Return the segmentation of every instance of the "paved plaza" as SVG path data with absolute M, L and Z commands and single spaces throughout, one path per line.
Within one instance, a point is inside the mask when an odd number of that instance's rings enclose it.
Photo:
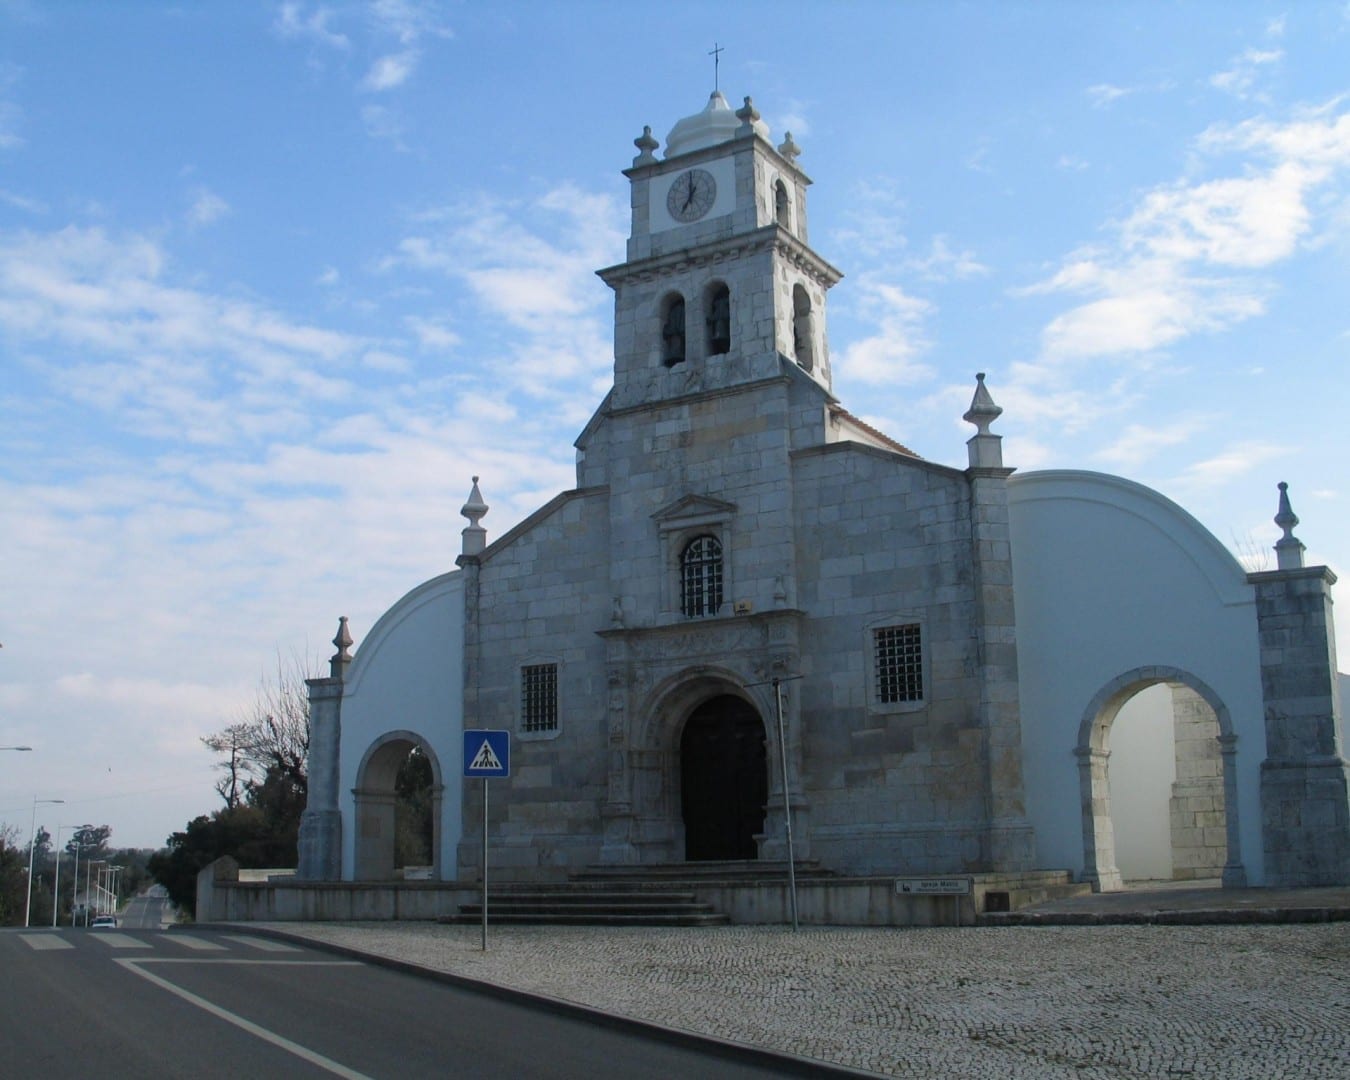
M 1236 1078 L 1350 1077 L 1350 922 L 1305 925 L 1025 927 L 922 929 L 785 928 L 752 926 L 704 929 L 493 927 L 483 954 L 479 928 L 421 923 L 267 924 L 271 929 L 665 1025 L 891 1076 L 1021 1078 L 1223 1077 Z

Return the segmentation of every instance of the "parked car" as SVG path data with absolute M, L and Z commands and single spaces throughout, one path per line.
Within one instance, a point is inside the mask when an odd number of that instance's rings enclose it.
M 90 929 L 116 929 L 118 925 L 116 917 L 112 915 L 99 915 L 94 918 L 90 924 Z

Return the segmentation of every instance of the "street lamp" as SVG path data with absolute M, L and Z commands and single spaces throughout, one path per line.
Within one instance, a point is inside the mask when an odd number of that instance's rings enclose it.
M 61 855 L 61 844 L 60 839 L 63 830 L 71 826 L 59 824 L 54 849 L 56 862 L 54 878 L 52 928 L 57 928 L 58 922 L 59 898 L 59 879 Z
M 75 849 L 75 859 L 72 883 L 72 903 L 71 924 L 74 928 L 76 916 L 75 912 L 76 906 L 75 902 L 78 892 L 78 864 L 82 848 L 86 845 L 82 842 L 73 838 L 72 843 Z M 76 835 L 86 834 L 91 826 L 86 824 L 76 827 Z M 86 925 L 87 921 L 88 889 L 86 889 Z
M 30 923 L 31 902 L 33 881 L 36 833 L 36 809 L 38 804 L 64 804 L 64 799 L 39 799 L 35 796 L 33 801 L 32 818 L 30 828 L 30 859 L 28 873 L 28 884 L 25 908 L 25 928 L 29 927 Z

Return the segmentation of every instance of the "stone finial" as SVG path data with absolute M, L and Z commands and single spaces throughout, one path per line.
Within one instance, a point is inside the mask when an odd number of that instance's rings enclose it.
M 633 167 L 656 163 L 655 150 L 659 148 L 659 142 L 652 134 L 652 128 L 648 125 L 644 125 L 643 134 L 634 140 L 634 144 L 640 151 L 633 161 Z
M 490 509 L 483 499 L 478 485 L 479 477 L 474 475 L 471 491 L 467 501 L 461 509 L 461 514 L 469 520 L 470 524 L 462 532 L 463 541 L 462 554 L 467 555 L 480 555 L 486 545 L 486 530 L 480 525 L 480 520 Z
M 795 164 L 795 160 L 801 153 L 800 147 L 796 144 L 790 131 L 786 131 L 784 140 L 777 148 L 778 153 L 784 158 L 790 162 Z
M 342 679 L 346 669 L 353 659 L 349 651 L 353 643 L 348 626 L 348 617 L 342 616 L 339 620 L 339 626 L 332 643 L 339 650 L 330 660 L 330 678 Z
M 1281 528 L 1283 535 L 1275 546 L 1277 557 L 1277 566 L 1279 570 L 1298 569 L 1304 567 L 1304 554 L 1305 546 L 1293 534 L 1292 529 L 1299 524 L 1299 519 L 1293 512 L 1288 496 L 1288 484 L 1282 481 L 1278 485 L 1280 493 L 1278 511 L 1273 522 Z
M 735 114 L 737 118 L 741 120 L 741 124 L 737 131 L 737 136 L 744 136 L 755 132 L 756 122 L 760 120 L 760 114 L 753 104 L 750 96 L 745 96 L 743 108 L 737 110 Z
M 977 385 L 970 408 L 963 414 L 963 419 L 977 427 L 977 434 L 968 440 L 969 462 L 971 468 L 1002 468 L 1001 437 L 991 433 L 990 427 L 1003 411 L 993 400 L 984 382 L 985 372 L 977 373 Z
M 965 421 L 976 426 L 978 435 L 985 436 L 990 434 L 990 426 L 1002 413 L 1002 408 L 996 405 L 985 384 L 985 373 L 981 372 L 976 375 L 977 385 L 970 407 L 962 417 Z

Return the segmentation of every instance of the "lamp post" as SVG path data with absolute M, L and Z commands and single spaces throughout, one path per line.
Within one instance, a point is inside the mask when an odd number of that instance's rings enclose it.
M 75 849 L 75 862 L 73 870 L 72 887 L 72 901 L 71 926 L 74 927 L 76 916 L 75 912 L 76 906 L 75 902 L 78 892 L 78 863 L 84 843 L 73 838 L 72 843 Z M 86 832 L 91 826 L 87 824 L 76 827 L 76 837 Z M 86 912 L 88 901 L 88 890 L 86 890 Z
M 59 898 L 59 881 L 61 854 L 61 835 L 63 830 L 71 826 L 59 824 L 55 844 L 54 851 L 56 862 L 54 878 L 52 928 L 57 928 L 58 922 Z
M 28 873 L 28 884 L 25 908 L 25 928 L 29 927 L 30 923 L 31 903 L 34 867 L 36 831 L 36 809 L 39 804 L 64 804 L 64 799 L 40 799 L 35 796 L 33 801 L 32 816 L 30 827 L 30 859 Z

